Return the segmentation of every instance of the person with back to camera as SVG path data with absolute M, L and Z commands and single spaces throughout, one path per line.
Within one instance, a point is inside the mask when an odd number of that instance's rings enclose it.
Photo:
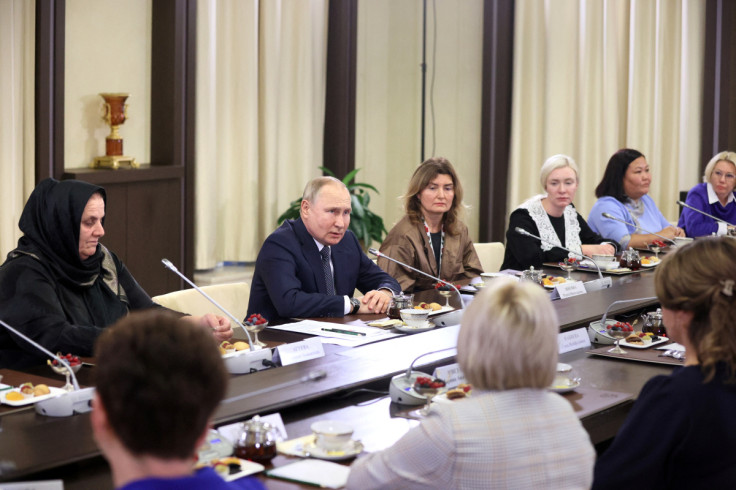
M 683 207 L 678 224 L 691 237 L 698 237 L 707 236 L 712 234 L 723 235 L 734 233 L 736 221 L 736 194 L 734 190 L 736 183 L 736 153 L 728 151 L 717 153 L 706 165 L 703 178 L 703 183 L 698 184 L 689 191 L 686 200 L 686 204 L 732 224 L 723 223 L 690 209 Z
M 404 199 L 406 215 L 391 229 L 381 246 L 380 251 L 386 255 L 446 281 L 464 285 L 479 277 L 483 270 L 465 224 L 459 219 L 463 208 L 463 190 L 454 168 L 446 158 L 436 157 L 425 161 L 414 172 Z M 433 280 L 379 256 L 377 264 L 398 281 L 403 291 L 410 292 L 435 288 Z
M 283 323 L 294 317 L 306 318 L 317 317 L 340 317 L 351 314 L 385 313 L 394 292 L 400 292 L 398 283 L 369 259 L 362 249 L 355 235 L 348 229 L 352 209 L 350 193 L 344 183 L 333 177 L 317 177 L 305 185 L 299 219 L 286 221 L 265 240 L 257 258 L 248 306 L 248 315 L 259 313 L 272 324 Z M 361 299 L 351 297 L 356 288 L 365 294 Z
M 362 457 L 352 464 L 346 488 L 359 489 L 396 488 L 408 489 L 489 488 L 550 488 L 583 489 L 591 486 L 595 453 L 589 438 L 569 402 L 559 395 L 548 391 L 556 373 L 558 321 L 556 313 L 546 292 L 535 284 L 498 278 L 482 291 L 464 312 L 457 344 L 457 359 L 466 379 L 474 388 L 471 397 L 447 403 L 433 405 L 429 414 L 418 427 L 413 428 L 390 448 Z
M 595 191 L 598 200 L 592 208 L 588 219 L 591 229 L 602 236 L 617 241 L 622 248 L 645 248 L 654 241 L 661 240 L 660 235 L 668 239 L 685 236 L 684 229 L 670 225 L 648 194 L 652 178 L 649 166 L 643 154 L 635 149 L 622 149 L 611 155 L 602 179 Z M 607 213 L 621 220 L 634 224 L 636 228 L 602 216 L 603 213 Z M 647 233 L 652 231 L 658 235 Z
M 663 320 L 669 337 L 685 347 L 685 363 L 667 376 L 655 376 L 647 382 L 610 447 L 597 460 L 593 488 L 603 489 L 640 488 L 652 489 L 735 488 L 736 484 L 736 421 L 733 414 L 736 403 L 736 329 L 732 326 L 736 313 L 736 240 L 728 237 L 707 237 L 682 246 L 664 258 L 654 276 L 656 294 L 662 306 Z
M 17 248 L 10 252 L 0 270 L 0 318 L 53 352 L 71 353 L 81 356 L 90 356 L 96 339 L 106 327 L 133 310 L 159 308 L 139 285 L 119 258 L 100 243 L 104 233 L 106 194 L 103 188 L 85 182 L 73 180 L 58 181 L 49 177 L 38 184 L 27 201 L 19 221 L 19 228 L 25 234 L 19 239 Z M 0 367 L 16 368 L 44 363 L 45 356 L 24 340 L 0 328 Z M 185 316 L 187 320 L 211 331 L 217 340 L 228 340 L 233 334 L 229 320 L 221 316 L 208 314 L 200 317 Z
M 549 157 L 542 165 L 540 179 L 545 194 L 535 196 L 525 202 L 510 215 L 504 259 L 501 269 L 525 270 L 531 266 L 540 269 L 545 262 L 557 263 L 569 257 L 581 260 L 580 255 L 565 251 L 560 246 L 588 256 L 595 254 L 613 255 L 616 251 L 617 245 L 605 239 L 593 231 L 574 207 L 573 202 L 578 185 L 578 167 L 571 157 L 560 154 Z M 521 228 L 544 239 L 544 242 L 518 233 L 516 227 Z
M 155 310 L 130 314 L 100 335 L 95 348 L 97 363 L 95 370 L 96 387 L 90 419 L 95 440 L 110 465 L 115 487 L 123 490 L 242 489 L 260 490 L 265 487 L 254 478 L 243 478 L 227 483 L 209 467 L 195 471 L 196 452 L 205 440 L 214 411 L 224 396 L 229 377 L 216 344 L 209 332 L 168 312 Z

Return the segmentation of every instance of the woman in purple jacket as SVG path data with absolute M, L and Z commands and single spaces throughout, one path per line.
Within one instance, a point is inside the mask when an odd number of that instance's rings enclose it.
M 687 195 L 686 204 L 727 222 L 721 222 L 685 207 L 679 219 L 678 226 L 685 229 L 687 236 L 694 237 L 704 236 L 713 234 L 722 235 L 728 234 L 729 230 L 734 230 L 736 223 L 736 197 L 734 190 L 736 183 L 736 152 L 724 151 L 715 155 L 708 163 L 704 172 L 703 183 L 698 184 L 691 189 Z

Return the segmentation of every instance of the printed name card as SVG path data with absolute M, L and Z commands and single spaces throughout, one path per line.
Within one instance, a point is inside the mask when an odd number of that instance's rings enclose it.
M 458 364 L 455 363 L 450 365 L 438 367 L 435 370 L 433 376 L 440 379 L 444 380 L 448 389 L 457 387 L 461 383 L 466 383 L 465 377 Z
M 322 342 L 319 337 L 313 337 L 302 341 L 281 345 L 276 348 L 279 357 L 283 366 L 294 364 L 304 361 L 321 357 L 325 355 Z
M 590 337 L 589 336 L 586 327 L 558 334 L 558 352 L 561 354 L 574 350 L 591 347 Z
M 576 281 L 572 282 L 567 282 L 560 284 L 556 285 L 555 289 L 560 298 L 563 299 L 575 296 L 584 294 L 587 292 L 584 285 L 583 281 Z

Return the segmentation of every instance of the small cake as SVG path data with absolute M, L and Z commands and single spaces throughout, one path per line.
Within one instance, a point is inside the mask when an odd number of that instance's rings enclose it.
M 48 386 L 44 384 L 39 384 L 34 387 L 34 396 L 37 396 L 36 397 L 45 395 L 50 394 L 50 390 Z
M 644 341 L 636 334 L 632 334 L 625 338 L 625 342 L 629 343 L 630 344 L 634 344 L 643 345 Z

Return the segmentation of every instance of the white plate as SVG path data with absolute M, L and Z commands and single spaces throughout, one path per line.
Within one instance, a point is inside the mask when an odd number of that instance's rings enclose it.
M 573 381 L 571 385 L 567 386 L 557 385 L 547 388 L 551 391 L 562 394 L 570 392 L 576 389 L 581 385 L 580 381 Z
M 656 345 L 659 345 L 668 342 L 670 339 L 667 337 L 661 337 L 660 335 L 660 340 L 651 342 L 646 344 L 634 344 L 626 342 L 622 339 L 620 342 L 620 346 L 625 347 L 637 349 L 646 349 Z
M 418 333 L 427 331 L 435 328 L 436 326 L 433 322 L 427 321 L 424 326 L 420 327 L 413 327 L 403 324 L 399 325 L 395 325 L 394 328 L 399 331 L 405 333 Z
M 576 282 L 573 280 L 569 281 L 565 278 L 563 277 L 563 280 L 552 284 L 553 285 L 547 285 L 543 283 L 542 284 L 544 288 L 549 289 L 554 289 L 555 286 L 559 284 L 563 284 L 569 282 Z M 554 277 L 561 277 L 563 276 L 551 276 Z
M 7 394 L 11 392 L 19 392 L 19 389 L 17 388 L 11 390 L 7 390 L 0 392 L 0 402 L 12 406 L 23 406 L 36 403 L 53 397 L 60 394 L 67 392 L 60 388 L 53 387 L 49 387 L 50 393 L 46 395 L 30 397 L 22 400 L 15 401 L 6 399 Z
M 313 442 L 305 444 L 303 449 L 306 456 L 331 461 L 339 461 L 353 458 L 360 454 L 363 450 L 363 444 L 359 441 L 355 440 L 351 440 L 343 450 L 335 451 L 327 451 L 321 448 Z
M 661 258 L 659 261 L 652 263 L 649 264 L 641 263 L 641 267 L 646 268 L 650 268 L 658 266 L 661 262 Z
M 429 317 L 455 310 L 455 308 L 450 306 L 442 306 L 440 310 L 432 311 L 429 312 Z

